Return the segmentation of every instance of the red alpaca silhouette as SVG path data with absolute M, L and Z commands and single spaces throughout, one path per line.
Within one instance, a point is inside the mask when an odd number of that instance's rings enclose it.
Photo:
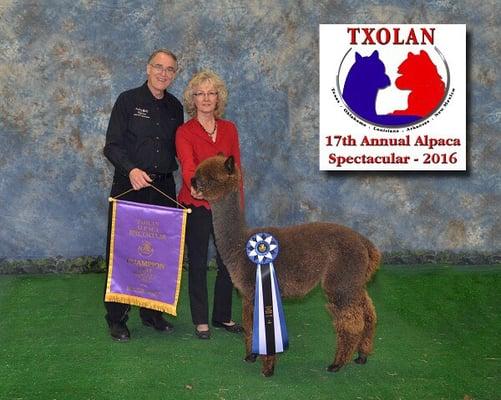
M 395 80 L 395 85 L 402 90 L 412 90 L 408 97 L 408 106 L 406 110 L 397 110 L 393 111 L 392 115 L 416 115 L 425 117 L 435 110 L 443 98 L 445 91 L 445 86 L 440 75 L 438 73 L 436 66 L 432 61 L 426 51 L 422 50 L 417 56 L 410 52 L 406 60 L 399 65 L 398 72 L 401 76 Z

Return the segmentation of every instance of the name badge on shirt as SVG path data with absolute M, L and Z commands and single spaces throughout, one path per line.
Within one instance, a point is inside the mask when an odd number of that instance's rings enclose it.
M 135 107 L 135 111 L 133 115 L 133 116 L 143 118 L 150 119 L 150 116 L 148 115 L 149 111 L 148 109 L 138 108 L 140 107 Z

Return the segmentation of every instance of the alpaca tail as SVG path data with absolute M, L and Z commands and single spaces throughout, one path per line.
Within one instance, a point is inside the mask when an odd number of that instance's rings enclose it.
M 365 243 L 367 250 L 369 259 L 368 262 L 368 267 L 366 271 L 366 282 L 368 282 L 379 267 L 382 257 L 380 252 L 374 244 L 368 240 L 366 240 Z

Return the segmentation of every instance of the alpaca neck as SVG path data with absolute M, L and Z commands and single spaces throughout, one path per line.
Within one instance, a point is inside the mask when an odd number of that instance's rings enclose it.
M 353 111 L 362 116 L 369 116 L 376 115 L 376 109 L 375 104 L 379 88 L 370 88 L 364 87 L 362 92 L 358 83 L 353 80 L 353 78 L 348 77 L 343 92 L 343 97 Z
M 376 111 L 375 104 L 378 92 L 378 89 L 374 88 L 367 88 L 362 96 L 359 92 L 355 93 L 351 100 L 352 104 L 351 105 L 354 111 L 362 115 L 375 115 Z
M 367 98 L 363 98 L 365 99 L 358 99 L 358 103 L 353 107 L 353 111 L 354 111 L 358 114 L 364 117 L 368 117 L 376 115 L 376 110 L 374 102 L 374 100 L 370 100 Z M 372 97 L 372 92 L 369 96 L 370 98 L 374 98 L 377 94 L 377 91 Z
M 240 193 L 236 191 L 211 204 L 213 220 L 214 233 L 218 250 L 222 258 L 230 273 L 233 266 L 232 260 L 238 260 L 238 257 L 245 248 L 246 239 L 246 225 L 243 211 L 240 206 Z

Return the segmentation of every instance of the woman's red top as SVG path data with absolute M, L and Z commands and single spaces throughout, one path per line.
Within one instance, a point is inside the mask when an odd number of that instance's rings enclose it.
M 199 200 L 192 197 L 190 189 L 191 185 L 191 179 L 194 175 L 197 167 L 203 160 L 222 153 L 225 157 L 233 156 L 237 165 L 241 170 L 241 164 L 238 133 L 235 124 L 231 121 L 220 119 L 216 119 L 217 127 L 217 134 L 215 143 L 210 137 L 196 118 L 192 118 L 177 129 L 176 136 L 176 150 L 178 159 L 180 162 L 183 182 L 178 197 L 180 203 L 191 205 L 198 207 L 203 206 L 208 209 L 210 209 L 209 203 L 204 200 Z M 242 196 L 243 201 L 243 190 L 241 186 Z

